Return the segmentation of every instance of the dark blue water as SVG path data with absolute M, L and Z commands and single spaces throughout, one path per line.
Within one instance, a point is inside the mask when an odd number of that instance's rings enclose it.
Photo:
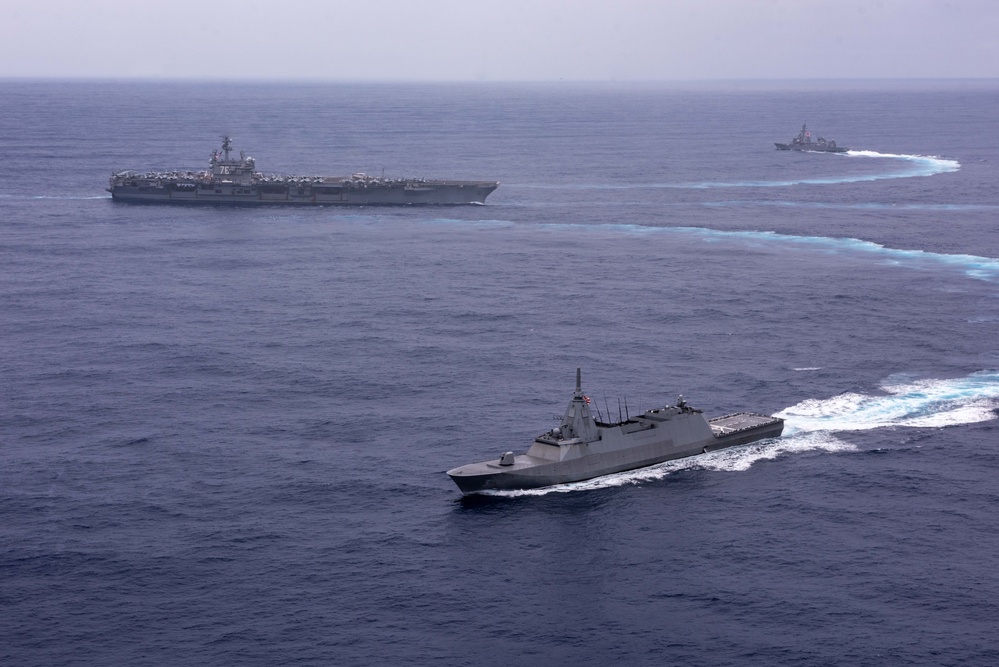
M 998 661 L 999 553 L 999 145 L 995 142 L 999 84 L 673 90 L 649 86 L 288 86 L 5 82 L 0 90 L 0 662 L 12 665 L 551 665 L 995 665 Z M 740 409 L 780 413 L 789 424 L 781 439 L 565 487 L 463 500 L 444 470 L 528 446 L 570 397 L 577 365 L 589 395 L 640 410 L 684 394 L 711 416 Z M 112 169 L 202 168 L 224 131 L 267 172 L 482 178 L 504 182 L 483 207 L 392 209 L 178 208 L 113 204 L 103 189 Z M 854 151 L 843 156 L 774 151 L 801 122 Z

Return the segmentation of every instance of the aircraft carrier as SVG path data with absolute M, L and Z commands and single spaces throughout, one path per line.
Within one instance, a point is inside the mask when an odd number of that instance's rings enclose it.
M 240 152 L 238 159 L 231 155 L 232 145 L 230 137 L 224 136 L 221 150 L 212 153 L 208 169 L 201 171 L 146 172 L 120 171 L 112 174 L 107 189 L 115 201 L 145 203 L 239 205 L 439 205 L 484 204 L 486 197 L 500 185 L 498 181 L 435 180 L 420 178 L 380 178 L 361 173 L 340 177 L 266 175 L 256 170 L 256 161 Z
M 844 147 L 838 147 L 834 140 L 827 140 L 819 136 L 815 142 L 811 141 L 811 134 L 804 123 L 798 136 L 793 138 L 789 143 L 775 143 L 777 150 L 789 150 L 843 153 L 850 150 Z
M 690 407 L 681 395 L 675 404 L 649 410 L 635 417 L 628 416 L 613 422 L 594 417 L 590 408 L 590 400 L 581 390 L 581 371 L 577 368 L 575 392 L 562 418 L 560 426 L 537 437 L 526 453 L 517 456 L 510 450 L 497 459 L 465 465 L 446 472 L 465 495 L 494 490 L 530 489 L 584 480 L 778 436 L 782 433 L 784 422 L 780 418 L 748 412 L 736 413 L 707 420 L 700 410 Z

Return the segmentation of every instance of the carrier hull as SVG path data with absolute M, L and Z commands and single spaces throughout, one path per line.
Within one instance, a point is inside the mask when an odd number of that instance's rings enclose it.
M 210 187 L 177 188 L 173 183 L 146 183 L 126 181 L 108 188 L 115 201 L 156 204 L 259 205 L 340 205 L 351 206 L 384 205 L 400 206 L 411 205 L 445 205 L 484 204 L 487 196 L 499 185 L 491 182 L 435 182 L 409 186 L 405 184 L 381 184 L 359 185 L 346 181 L 336 185 L 326 184 L 315 187 L 280 187 L 238 186 L 230 184 L 214 184 Z
M 230 156 L 231 143 L 228 137 L 223 137 L 223 149 L 212 154 L 208 169 L 203 171 L 148 172 L 120 171 L 112 174 L 107 188 L 114 201 L 155 204 L 200 204 L 234 206 L 270 205 L 325 206 L 381 206 L 484 204 L 486 199 L 499 185 L 499 181 L 447 180 L 373 177 L 362 173 L 339 177 L 266 175 L 256 170 L 255 160 L 242 154 L 238 159 Z

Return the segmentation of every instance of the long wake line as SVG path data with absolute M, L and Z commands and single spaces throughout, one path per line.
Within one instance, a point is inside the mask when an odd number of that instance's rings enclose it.
M 921 250 L 892 248 L 870 241 L 846 237 L 828 237 L 785 234 L 769 231 L 729 231 L 698 227 L 651 226 L 626 223 L 581 224 L 577 223 L 542 223 L 530 226 L 545 230 L 565 229 L 580 232 L 626 233 L 638 235 L 683 234 L 702 238 L 706 241 L 740 241 L 746 243 L 784 244 L 804 249 L 811 249 L 866 255 L 894 266 L 916 269 L 939 268 L 959 271 L 969 278 L 999 284 L 999 258 L 962 254 L 948 254 Z M 472 221 L 452 218 L 423 219 L 424 224 L 433 224 L 478 227 L 523 227 L 522 223 L 498 219 Z M 338 219 L 348 219 L 345 215 Z
M 707 240 L 740 240 L 746 242 L 782 243 L 799 246 L 869 255 L 880 258 L 895 265 L 913 268 L 921 268 L 928 265 L 958 270 L 970 278 L 994 283 L 999 281 L 999 259 L 975 255 L 938 253 L 920 250 L 895 249 L 874 242 L 851 238 L 841 238 L 782 234 L 768 231 L 726 231 L 697 227 L 656 227 L 641 225 L 609 223 L 594 225 L 584 225 L 573 223 L 547 223 L 539 227 L 551 229 L 564 228 L 615 231 L 624 231 L 635 234 L 660 234 L 681 233 L 699 236 Z
M 878 211 L 920 211 L 965 212 L 990 211 L 999 209 L 999 205 L 991 204 L 940 204 L 918 203 L 884 203 L 870 202 L 856 203 L 834 202 L 816 202 L 777 200 L 750 200 L 744 199 L 707 202 L 700 202 L 699 206 L 720 208 L 729 207 L 772 207 L 816 209 Z
M 999 282 L 999 259 L 965 254 L 948 254 L 925 251 L 890 248 L 874 242 L 851 238 L 818 237 L 781 234 L 773 232 L 747 231 L 722 231 L 703 228 L 686 227 L 673 229 L 695 233 L 707 238 L 721 238 L 742 239 L 748 241 L 768 241 L 845 251 L 878 257 L 901 266 L 920 268 L 928 264 L 960 271 L 970 278 L 991 282 Z
M 593 189 L 616 190 L 643 189 L 700 189 L 766 187 L 789 187 L 799 185 L 825 185 L 930 176 L 957 171 L 962 167 L 957 160 L 932 156 L 884 153 L 857 150 L 835 155 L 836 157 L 855 158 L 876 158 L 900 161 L 906 165 L 904 169 L 870 174 L 807 178 L 774 181 L 768 180 L 751 180 L 727 182 L 717 182 L 709 181 L 682 183 L 606 184 L 508 184 L 509 187 L 548 189 Z

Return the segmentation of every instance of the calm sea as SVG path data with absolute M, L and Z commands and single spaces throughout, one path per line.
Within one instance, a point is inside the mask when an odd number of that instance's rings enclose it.
M 4 82 L 0 88 L 0 662 L 9 665 L 994 665 L 999 663 L 999 421 L 999 82 L 720 86 L 556 85 L 283 85 Z M 578 366 L 585 390 L 602 406 L 626 400 L 631 412 L 670 403 L 679 392 L 710 416 L 747 409 L 782 415 L 788 426 L 780 439 L 564 487 L 463 499 L 444 470 L 527 447 L 570 399 Z M 115 204 L 103 189 L 113 169 L 202 169 L 225 132 L 267 173 L 446 177 L 503 181 L 485 206 L 435 208 L 181 208 Z M 802 125 L 852 150 L 842 155 L 776 152 Z

